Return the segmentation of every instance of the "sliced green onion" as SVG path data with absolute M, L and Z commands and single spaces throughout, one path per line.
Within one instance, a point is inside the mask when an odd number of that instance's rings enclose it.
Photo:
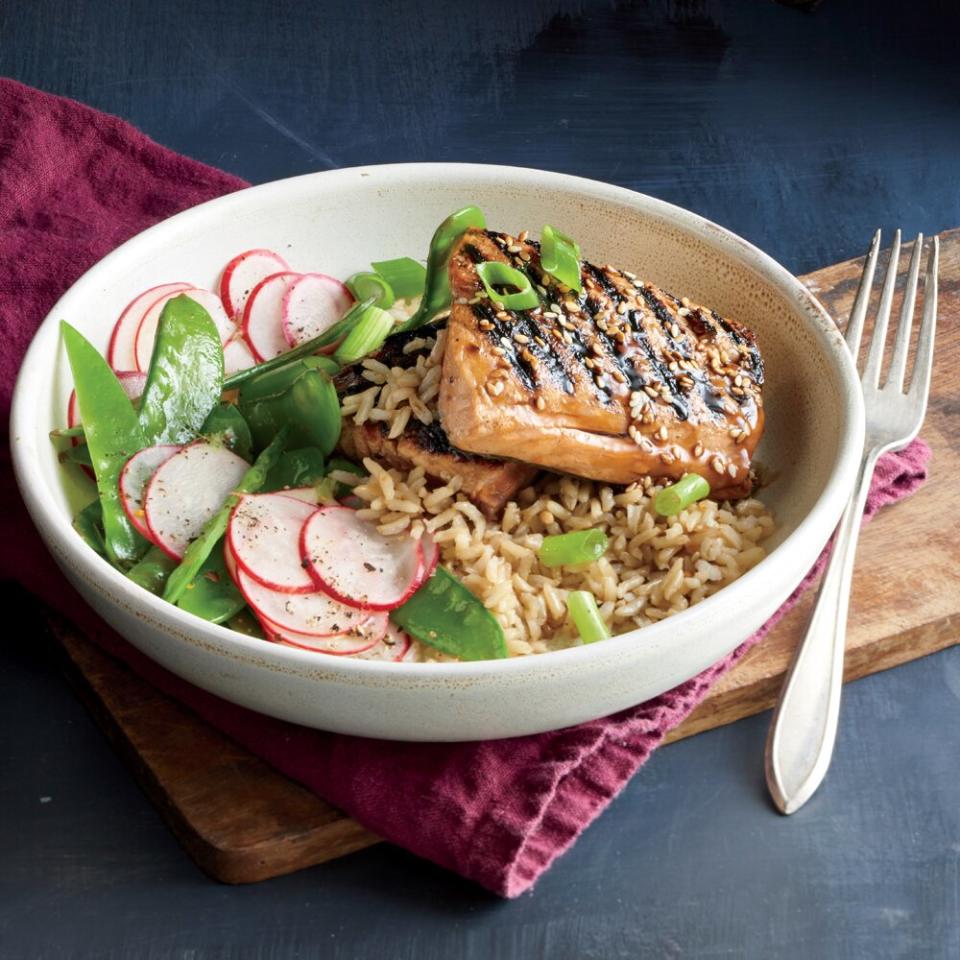
M 664 488 L 655 496 L 653 504 L 655 512 L 662 516 L 672 516 L 680 512 L 688 506 L 709 496 L 711 491 L 708 481 L 699 475 L 690 473 L 685 475 L 677 482 Z
M 549 225 L 544 225 L 541 236 L 541 266 L 559 282 L 578 292 L 582 289 L 579 245 L 572 238 Z
M 342 365 L 350 364 L 379 349 L 396 324 L 396 317 L 384 310 L 372 305 L 357 324 L 347 335 L 334 354 L 334 359 Z
M 396 299 L 395 291 L 382 275 L 372 272 L 360 272 L 354 274 L 346 280 L 345 284 L 357 300 L 364 300 L 368 298 L 373 298 L 375 306 L 382 309 L 387 309 L 392 306 Z
M 398 299 L 409 299 L 420 295 L 424 292 L 426 277 L 426 269 L 423 264 L 407 256 L 385 261 L 374 262 L 370 265 L 389 285 Z
M 487 261 L 477 265 L 476 270 L 490 298 L 496 303 L 502 304 L 503 308 L 511 310 L 522 310 L 534 308 L 539 304 L 539 298 L 528 276 L 520 270 L 500 261 Z M 517 291 L 512 293 L 502 293 L 496 287 L 513 287 Z
M 573 591 L 568 594 L 567 601 L 568 609 L 574 621 L 580 636 L 584 643 L 590 643 L 605 639 L 610 636 L 609 630 L 601 617 L 594 595 L 587 591 Z
M 265 362 L 239 371 L 224 380 L 222 388 L 226 391 L 236 389 L 251 379 L 312 355 L 322 348 L 334 343 L 354 328 L 373 304 L 373 300 L 369 298 L 353 305 L 342 318 L 320 335 L 281 355 Z
M 557 535 L 546 536 L 537 552 L 541 563 L 549 567 L 584 564 L 594 562 L 606 552 L 608 545 L 608 537 L 600 529 L 588 529 Z

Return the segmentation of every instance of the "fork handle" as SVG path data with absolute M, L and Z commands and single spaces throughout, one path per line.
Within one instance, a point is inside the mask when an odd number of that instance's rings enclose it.
M 766 744 L 765 767 L 767 785 L 775 805 L 784 814 L 794 813 L 812 796 L 824 778 L 830 763 L 836 735 L 842 686 L 846 627 L 851 580 L 860 525 L 873 473 L 881 449 L 866 450 L 861 463 L 855 487 L 838 526 L 831 556 L 820 586 L 809 625 L 787 673 L 771 723 Z

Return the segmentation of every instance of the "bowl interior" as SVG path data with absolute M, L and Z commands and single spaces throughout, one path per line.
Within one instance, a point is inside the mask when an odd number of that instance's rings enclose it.
M 757 333 L 766 368 L 766 432 L 756 457 L 769 481 L 761 496 L 776 515 L 778 527 L 770 546 L 780 545 L 814 509 L 842 459 L 858 414 L 851 388 L 851 374 L 839 335 L 819 308 L 787 274 L 745 242 L 683 210 L 614 187 L 568 177 L 518 169 L 446 164 L 356 168 L 281 181 L 226 197 L 166 221 L 120 248 L 86 274 L 64 297 L 39 332 L 17 391 L 29 392 L 28 459 L 33 502 L 42 498 L 62 522 L 63 536 L 76 536 L 68 527 L 73 511 L 90 497 L 89 489 L 60 466 L 46 433 L 64 422 L 71 381 L 56 322 L 66 318 L 104 351 L 114 321 L 129 300 L 148 286 L 179 279 L 214 290 L 222 267 L 237 251 L 264 246 L 280 252 L 295 270 L 320 271 L 342 278 L 376 260 L 405 255 L 423 258 L 434 227 L 451 211 L 472 202 L 484 208 L 490 228 L 536 235 L 547 222 L 577 238 L 585 257 L 599 263 L 611 262 L 745 324 Z

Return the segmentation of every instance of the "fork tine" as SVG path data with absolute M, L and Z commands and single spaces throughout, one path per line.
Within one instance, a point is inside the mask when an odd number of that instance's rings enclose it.
M 887 382 L 887 386 L 891 385 L 902 391 L 915 306 L 919 269 L 923 246 L 923 234 L 919 233 L 915 241 L 899 321 L 894 351 Z
M 918 425 L 922 420 L 925 412 L 931 377 L 937 310 L 937 284 L 939 257 L 939 238 L 934 236 L 924 284 L 924 306 L 914 368 L 908 396 L 919 401 Z
M 869 351 L 862 377 L 862 381 L 865 387 L 876 387 L 878 383 L 898 269 L 901 240 L 901 232 L 898 228 L 895 234 L 874 327 Z
M 880 246 L 881 231 L 879 228 L 874 235 L 866 259 L 860 283 L 846 329 L 845 336 L 849 350 L 855 365 L 857 364 L 864 322 L 869 303 Z

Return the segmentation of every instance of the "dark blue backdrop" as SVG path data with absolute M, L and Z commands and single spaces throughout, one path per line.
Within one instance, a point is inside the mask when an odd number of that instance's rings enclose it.
M 341 2 L 9 0 L 0 6 L 0 72 L 121 115 L 167 145 L 258 182 L 334 166 L 406 160 L 462 160 L 539 166 L 615 182 L 685 205 L 739 232 L 799 273 L 859 253 L 877 225 L 929 233 L 960 224 L 959 5 L 951 0 L 827 0 L 812 14 L 760 0 L 688 0 L 615 3 L 561 0 L 477 4 Z M 792 820 L 777 817 L 765 801 L 760 764 L 766 717 L 749 720 L 663 750 L 531 896 L 506 904 L 399 851 L 385 847 L 253 888 L 224 888 L 206 880 L 179 849 L 33 640 L 12 636 L 0 649 L 0 951 L 2 957 L 528 957 L 960 957 L 960 792 L 958 788 L 960 655 L 954 650 L 848 687 L 835 765 L 822 792 Z

